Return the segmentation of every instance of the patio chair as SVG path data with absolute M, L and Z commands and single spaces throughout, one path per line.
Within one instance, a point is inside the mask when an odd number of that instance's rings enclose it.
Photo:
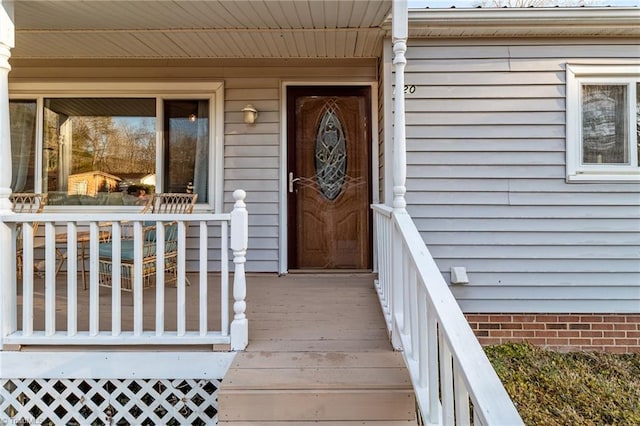
M 13 193 L 9 196 L 12 203 L 12 210 L 16 213 L 41 213 L 46 205 L 47 199 L 47 194 L 39 193 Z M 22 224 L 18 223 L 16 226 L 16 251 L 17 277 L 18 279 L 22 278 L 23 270 L 23 252 L 22 229 Z M 32 223 L 34 236 L 37 231 L 38 226 L 38 222 Z
M 142 211 L 148 215 L 172 213 L 177 214 L 192 213 L 198 194 L 168 193 L 154 194 Z M 142 252 L 143 256 L 142 263 L 142 275 L 143 289 L 154 287 L 157 262 L 156 261 L 156 221 L 150 220 L 143 222 Z M 131 226 L 125 226 L 122 233 L 121 246 L 121 289 L 127 291 L 133 291 L 134 275 L 134 241 Z M 164 273 L 169 274 L 168 283 L 177 282 L 177 237 L 178 231 L 177 222 L 168 222 L 163 224 L 165 228 L 164 257 Z M 112 248 L 113 244 L 110 239 L 99 244 L 99 282 L 101 286 L 112 287 Z

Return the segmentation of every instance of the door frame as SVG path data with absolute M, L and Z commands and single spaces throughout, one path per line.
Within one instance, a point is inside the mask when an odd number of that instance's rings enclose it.
M 288 140 L 287 88 L 297 86 L 338 86 L 369 87 L 371 91 L 371 145 L 370 149 L 371 157 L 370 161 L 371 167 L 371 191 L 370 198 L 374 204 L 379 203 L 379 178 L 378 111 L 378 83 L 370 81 L 354 81 L 306 80 L 304 81 L 282 81 L 280 93 L 280 121 L 281 125 L 280 138 L 280 180 L 279 203 L 279 274 L 283 275 L 288 273 L 288 203 L 287 198 Z

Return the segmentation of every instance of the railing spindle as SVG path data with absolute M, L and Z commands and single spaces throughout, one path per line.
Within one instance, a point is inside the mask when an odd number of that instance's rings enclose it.
M 56 268 L 55 233 L 55 224 L 48 221 L 45 225 L 45 335 L 50 336 L 54 335 L 56 328 L 55 322 L 56 318 L 55 305 L 56 307 L 56 296 L 55 273 Z
M 409 305 L 410 315 L 409 314 L 410 322 L 411 348 L 411 358 L 417 361 L 419 357 L 418 353 L 421 336 L 418 332 L 418 322 L 419 318 L 418 313 L 417 279 L 417 275 L 415 269 L 410 267 L 408 273 L 407 281 L 409 286 L 409 291 L 410 295 L 409 299 L 410 303 Z
M 385 267 L 385 282 L 384 287 L 385 301 L 389 316 L 391 309 L 390 300 L 392 277 L 392 270 L 391 266 L 392 258 L 392 240 L 393 226 L 390 220 L 386 220 L 384 225 L 385 233 L 385 261 L 388 263 Z
M 33 332 L 34 306 L 33 300 L 34 296 L 34 235 L 32 223 L 23 223 L 22 230 L 23 265 L 22 269 L 23 301 L 23 334 L 26 336 L 31 336 Z
M 77 334 L 77 305 L 78 301 L 77 292 L 77 264 L 78 260 L 77 245 L 75 242 L 77 241 L 77 227 L 75 222 L 68 222 L 67 225 L 67 306 L 67 336 L 73 336 Z
M 439 340 L 439 349 L 440 359 L 439 359 L 441 383 L 441 391 L 443 418 L 442 424 L 445 426 L 455 425 L 454 410 L 453 374 L 452 367 L 452 360 L 451 353 L 443 333 L 440 333 Z
M 393 252 L 392 253 L 392 281 L 390 295 L 391 299 L 392 337 L 392 345 L 397 350 L 402 350 L 402 345 L 400 334 L 403 329 L 403 294 L 402 267 L 403 261 L 402 257 L 403 251 L 403 246 L 402 237 L 399 231 L 394 226 L 392 241 Z
M 199 225 L 199 277 L 199 331 L 201 336 L 206 335 L 208 328 L 208 284 L 207 269 L 208 231 L 207 225 L 205 221 L 201 221 Z
M 90 307 L 90 314 L 89 334 L 92 336 L 97 336 L 99 332 L 99 285 L 97 273 L 98 263 L 98 242 L 99 230 L 98 223 L 94 221 L 95 222 L 90 222 L 89 229 L 90 234 L 89 253 L 89 260 L 90 282 L 89 288 L 90 294 L 90 299 L 89 303 Z M 78 244 L 74 240 L 73 242 L 69 242 L 69 244 Z
M 143 332 L 143 263 L 143 246 L 145 242 L 143 240 L 143 224 L 138 220 L 133 222 L 134 253 L 133 278 L 133 299 L 134 307 L 133 332 L 134 336 L 141 336 Z
M 427 343 L 428 353 L 427 357 L 428 363 L 428 388 L 429 402 L 428 406 L 429 410 L 428 415 L 429 423 L 436 424 L 439 422 L 440 413 L 439 386 L 438 338 L 437 319 L 435 310 L 431 304 L 427 303 Z
M 184 336 L 186 332 L 186 296 L 185 273 L 185 264 L 186 238 L 185 225 L 184 221 L 178 221 L 177 248 L 177 336 Z
M 461 426 L 469 426 L 470 424 L 469 395 L 461 373 L 461 369 L 458 362 L 454 361 L 453 365 L 454 397 L 455 413 L 456 425 Z
M 122 228 L 120 222 L 112 222 L 111 227 L 112 256 L 111 271 L 112 275 L 111 279 L 112 291 L 112 327 L 111 325 L 112 336 L 120 336 L 122 324 L 121 311 L 121 248 Z M 109 271 L 98 271 L 101 273 L 106 273 Z
M 418 356 L 417 358 L 419 371 L 418 374 L 418 382 L 420 387 L 426 387 L 428 383 L 428 349 L 429 347 L 427 325 L 427 308 L 426 291 L 424 287 L 424 283 L 419 279 L 419 285 L 417 291 L 418 315 L 417 324 L 418 322 L 418 335 L 420 339 L 418 343 Z
M 220 227 L 221 229 L 221 244 L 220 242 L 221 250 L 221 284 L 220 296 L 221 298 L 221 332 L 223 336 L 228 336 L 229 332 L 229 264 L 228 253 L 229 247 L 228 224 L 226 221 L 221 223 Z
M 402 259 L 402 274 L 401 278 L 403 299 L 402 324 L 402 333 L 410 337 L 411 315 L 411 300 L 410 285 L 411 287 L 409 259 L 405 254 L 405 247 L 403 243 L 402 248 L 403 248 Z M 410 346 L 404 350 L 411 351 Z
M 159 221 L 155 222 L 156 252 L 156 277 L 155 275 L 156 283 L 156 311 L 155 330 L 156 336 L 162 336 L 165 331 L 165 276 L 164 272 L 167 267 L 165 257 L 165 244 L 166 236 L 165 227 L 163 223 Z M 172 267 L 176 267 L 176 265 L 172 265 Z

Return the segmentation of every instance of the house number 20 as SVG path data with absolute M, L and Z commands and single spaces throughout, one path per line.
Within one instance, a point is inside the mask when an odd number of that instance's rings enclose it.
M 407 94 L 411 94 L 415 93 L 416 89 L 416 86 L 414 85 L 405 85 L 404 88 L 404 93 Z

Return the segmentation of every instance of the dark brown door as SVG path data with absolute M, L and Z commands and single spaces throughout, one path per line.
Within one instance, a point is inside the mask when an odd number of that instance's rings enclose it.
M 371 122 L 370 87 L 289 87 L 288 92 L 288 171 L 289 268 L 294 269 L 367 269 L 371 268 L 370 173 Z

